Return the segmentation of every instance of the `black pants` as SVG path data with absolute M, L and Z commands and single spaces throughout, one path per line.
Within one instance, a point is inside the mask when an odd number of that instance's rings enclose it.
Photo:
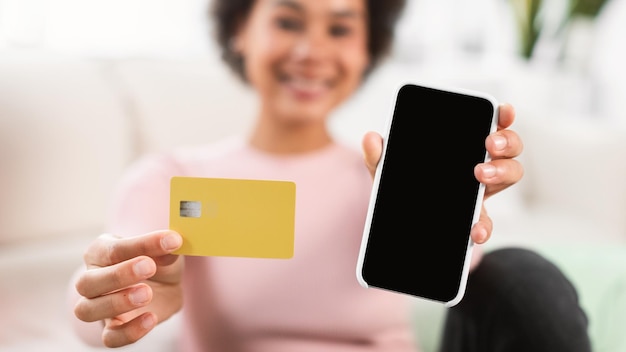
M 513 248 L 506 248 L 487 253 L 477 268 L 470 274 L 464 298 L 458 305 L 449 309 L 445 321 L 441 352 L 591 352 L 591 345 L 587 329 L 588 325 L 587 317 L 579 305 L 577 293 L 572 284 L 556 266 L 538 254 L 529 250 Z

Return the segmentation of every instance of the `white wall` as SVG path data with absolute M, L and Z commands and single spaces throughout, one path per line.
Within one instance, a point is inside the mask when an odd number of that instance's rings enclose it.
M 151 56 L 190 56 L 205 55 L 210 52 L 209 30 L 206 22 L 207 0 L 0 0 L 0 39 L 5 47 L 28 48 L 40 48 L 78 55 L 106 57 Z
M 623 35 L 626 31 L 626 0 L 611 0 L 593 26 L 579 26 L 567 50 L 568 57 L 560 62 L 556 58 L 563 40 L 552 36 L 568 0 L 543 1 L 546 6 L 542 14 L 547 29 L 538 46 L 538 54 L 531 64 L 521 62 L 517 49 L 519 45 L 514 16 L 510 6 L 513 0 L 409 0 L 407 10 L 399 24 L 393 61 L 415 73 L 437 80 L 455 79 L 459 82 L 470 85 L 487 82 L 477 88 L 493 89 L 504 98 L 524 101 L 538 108 L 556 109 L 559 113 L 591 116 L 626 124 L 626 115 L 621 107 L 626 90 L 626 47 L 623 43 Z M 21 50 L 48 50 L 88 57 L 216 57 L 207 10 L 211 0 L 0 0 L 0 47 Z

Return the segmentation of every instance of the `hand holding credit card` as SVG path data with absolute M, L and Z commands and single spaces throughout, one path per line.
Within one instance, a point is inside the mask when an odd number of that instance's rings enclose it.
M 288 181 L 210 178 L 176 176 L 171 179 L 170 198 L 170 229 L 178 232 L 183 238 L 183 246 L 173 254 L 199 256 L 222 256 L 290 259 L 294 252 L 295 200 L 295 183 Z

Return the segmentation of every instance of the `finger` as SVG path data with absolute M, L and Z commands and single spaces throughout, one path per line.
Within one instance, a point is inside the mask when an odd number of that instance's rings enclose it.
M 178 233 L 168 230 L 161 230 L 138 236 L 126 238 L 117 238 L 109 234 L 102 235 L 89 246 L 84 256 L 85 262 L 89 268 L 94 266 L 101 267 L 116 264 L 132 258 L 144 255 L 152 257 L 158 257 L 166 255 L 179 248 L 182 244 L 182 238 Z
M 102 339 L 105 346 L 112 348 L 120 347 L 134 343 L 146 335 L 149 331 L 153 329 L 157 322 L 157 317 L 152 313 L 148 312 L 139 316 L 128 322 L 123 323 L 114 319 L 105 326 L 102 335 Z
M 524 171 L 522 164 L 515 159 L 499 159 L 497 160 L 493 160 L 487 163 L 483 163 L 476 165 L 474 172 L 476 179 L 481 183 L 485 184 L 485 199 L 505 189 L 518 182 L 522 178 Z
M 364 135 L 362 142 L 362 147 L 364 155 L 365 163 L 373 179 L 375 174 L 376 168 L 381 157 L 382 153 L 383 146 L 383 142 L 382 138 L 378 133 L 370 131 Z
M 170 256 L 154 258 L 157 265 L 157 270 L 155 274 L 150 278 L 150 281 L 157 282 L 165 284 L 179 284 L 182 278 L 182 274 L 184 263 L 184 257 L 177 255 L 170 255 Z M 167 260 L 167 263 L 164 264 L 163 258 L 171 258 L 176 259 L 173 261 Z
M 519 156 L 522 152 L 523 148 L 523 144 L 521 139 L 517 133 L 511 130 L 501 130 L 491 134 L 486 138 L 485 145 L 492 159 L 507 158 L 513 158 Z
M 472 227 L 470 234 L 473 242 L 477 244 L 482 244 L 488 241 L 491 236 L 493 225 L 491 218 L 488 215 L 483 204 L 481 211 L 478 222 Z
M 514 123 L 516 114 L 513 106 L 507 103 L 503 103 L 499 105 L 498 114 L 498 125 L 497 129 L 500 130 L 505 129 L 509 127 Z
M 149 257 L 141 256 L 121 263 L 106 267 L 87 270 L 77 279 L 75 286 L 77 291 L 80 295 L 89 299 L 96 297 L 131 286 L 147 279 L 155 275 L 157 268 L 156 263 Z
M 83 298 L 78 301 L 74 308 L 74 313 L 78 319 L 87 322 L 93 322 L 111 318 L 131 311 L 147 305 L 151 302 L 153 295 L 152 289 L 147 284 L 140 284 L 116 292 L 91 299 Z

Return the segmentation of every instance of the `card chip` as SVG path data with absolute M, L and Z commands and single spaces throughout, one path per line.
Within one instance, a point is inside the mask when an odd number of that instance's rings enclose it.
M 185 217 L 200 218 L 201 216 L 201 202 L 197 201 L 180 201 L 180 217 Z

